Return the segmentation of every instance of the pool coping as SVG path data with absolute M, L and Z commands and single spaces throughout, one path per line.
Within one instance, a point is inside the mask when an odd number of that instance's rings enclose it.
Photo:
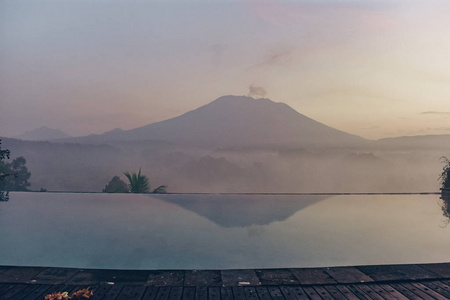
M 174 287 L 204 286 L 213 287 L 258 286 L 279 286 L 286 285 L 299 286 L 380 283 L 444 280 L 450 279 L 450 262 L 446 263 L 407 264 L 395 265 L 373 265 L 314 268 L 247 269 L 201 270 L 139 270 L 95 269 L 12 266 L 0 266 L 0 284 L 46 284 L 55 285 L 60 284 L 81 286 L 110 284 L 111 285 L 133 285 L 163 287 L 163 286 Z

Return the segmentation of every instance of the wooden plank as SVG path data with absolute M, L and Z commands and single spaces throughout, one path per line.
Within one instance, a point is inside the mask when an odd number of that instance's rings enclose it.
M 155 298 L 155 300 L 167 300 L 169 296 L 171 287 L 164 286 L 166 287 L 160 287 L 157 294 Z
M 280 285 L 299 284 L 299 282 L 291 272 L 287 269 L 263 269 L 261 270 L 255 270 L 256 274 L 258 277 L 261 284 L 266 285 Z
M 85 270 L 77 270 L 79 271 L 67 281 L 68 284 L 81 285 L 96 285 L 100 283 L 96 272 L 95 271 Z
M 259 286 L 260 287 L 256 287 L 255 289 L 258 295 L 260 300 L 271 300 L 271 297 L 269 291 L 268 292 L 267 287 Z
M 0 299 L 21 299 L 32 293 L 35 289 L 36 289 L 41 286 L 40 285 L 20 284 L 14 285 L 18 287 L 22 287 L 22 289 L 13 291 L 9 290 L 5 293 L 0 293 Z M 42 293 L 46 290 L 44 290 L 40 292 Z M 14 298 L 11 297 L 14 296 Z
M 78 271 L 77 269 L 65 268 L 46 268 L 41 272 L 34 277 L 33 279 L 33 283 L 42 284 L 60 284 L 65 283 L 71 279 Z
M 35 285 L 29 285 L 34 287 L 34 289 L 31 289 L 31 291 L 25 295 L 21 296 L 23 297 L 19 299 L 21 300 L 29 300 L 44 299 L 45 295 L 47 295 L 51 285 L 39 285 L 33 286 Z
M 334 298 L 328 291 L 327 289 L 326 289 L 322 286 L 315 286 L 313 287 L 323 300 L 333 300 Z
M 246 300 L 245 295 L 243 288 L 244 287 L 232 287 L 233 292 L 234 300 Z
M 120 293 L 116 299 L 117 300 L 140 300 L 142 296 L 143 296 L 145 292 L 145 288 L 144 286 L 136 285 L 128 285 L 123 287 Z
M 413 297 L 415 298 L 414 299 L 428 299 L 432 298 L 431 296 L 417 288 L 409 283 L 401 283 L 400 285 L 402 286 L 410 292 L 420 297 L 418 298 Z M 403 294 L 403 291 L 402 292 Z
M 221 275 L 220 271 L 212 270 L 189 270 L 191 271 L 186 271 L 185 276 L 185 281 L 184 285 L 187 286 L 222 286 Z
M 450 291 L 450 285 L 448 284 L 443 283 L 445 282 L 440 281 L 432 281 L 432 283 L 447 291 Z
M 107 283 L 111 283 L 125 285 L 142 284 L 142 285 L 146 284 L 150 271 L 140 270 L 99 270 L 95 269 L 93 270 L 81 270 L 77 273 L 70 279 L 69 283 L 78 285 Z
M 438 284 L 434 282 L 427 282 L 425 281 L 420 283 L 424 284 L 423 285 L 436 292 L 450 299 L 450 290 L 444 286 L 445 287 L 442 287 Z
M 159 289 L 158 287 L 147 287 L 145 292 L 142 298 L 142 300 L 155 300 Z
M 313 287 L 303 287 L 303 289 L 308 296 L 311 300 L 321 300 L 322 298 L 320 296 Z
M 14 287 L 14 284 L 12 283 L 4 283 L 0 284 L 0 294 L 6 293 L 5 292 L 9 289 L 10 289 Z
M 3 283 L 28 283 L 32 281 L 35 276 L 44 270 L 44 268 L 38 267 L 14 267 L 10 269 L 5 271 L 0 274 L 0 282 Z
M 290 271 L 299 282 L 301 284 L 307 285 L 318 284 L 334 284 L 338 282 L 334 279 L 327 273 L 325 268 L 309 268 L 307 269 L 290 269 Z
M 172 287 L 170 292 L 168 300 L 181 300 L 181 299 L 183 295 L 183 287 L 179 286 L 175 286 L 173 287 Z
M 94 294 L 90 299 L 90 300 L 94 300 L 103 299 L 108 292 L 109 292 L 112 287 L 112 285 L 104 284 L 102 285 L 100 285 L 96 290 Z
M 372 290 L 371 285 L 365 285 L 357 284 L 359 285 L 354 285 L 356 289 L 358 289 L 360 290 L 362 294 L 364 294 L 367 298 L 375 300 L 384 300 L 384 298 L 380 295 L 373 289 Z
M 281 286 L 279 287 L 283 295 L 286 300 L 304 300 L 309 299 L 308 297 L 301 287 L 297 286 Z
M 442 277 L 418 265 L 395 265 L 394 267 L 399 273 L 403 273 L 410 280 L 432 279 L 438 278 Z
M 27 285 L 25 284 L 12 284 L 11 287 L 6 290 L 2 292 L 0 292 L 0 300 L 13 299 L 14 299 L 13 297 L 27 287 Z
M 244 287 L 244 292 L 247 300 L 258 300 L 258 296 L 255 288 L 253 287 Z M 218 299 L 213 299 L 215 300 L 217 300 Z M 211 300 L 213 300 L 212 299 L 208 299 Z
M 414 286 L 424 292 L 428 294 L 434 298 L 438 300 L 448 300 L 448 298 L 431 289 L 426 286 L 422 284 L 417 282 L 418 283 L 410 283 Z
M 184 287 L 183 290 L 182 300 L 195 300 L 195 287 Z
M 0 266 L 0 274 L 6 271 L 11 269 L 13 267 L 5 266 Z
M 245 285 L 254 286 L 261 285 L 261 283 L 259 279 L 254 270 L 222 270 L 221 275 L 223 286 L 247 286 Z
M 268 290 L 270 295 L 273 300 L 284 300 L 284 297 L 279 287 L 275 286 L 270 286 L 266 289 Z
M 363 300 L 370 300 L 371 298 L 366 295 L 365 294 L 365 293 L 356 287 L 357 286 L 352 284 L 350 285 L 346 285 L 347 288 L 356 296 L 360 299 Z
M 127 285 L 140 284 L 145 285 L 151 271 L 139 270 L 85 270 L 84 273 L 91 273 L 93 278 L 97 278 L 98 282 L 112 282 L 116 284 Z
M 387 284 L 379 284 L 379 286 L 385 290 L 388 296 L 386 297 L 389 299 L 408 300 L 408 298 L 404 295 L 395 289 L 391 286 Z
M 423 299 L 405 287 L 403 285 L 394 283 L 390 283 L 389 286 L 390 286 L 402 294 L 409 299 L 416 300 Z
M 211 300 L 221 300 L 221 294 L 220 287 L 209 287 L 208 290 L 208 299 Z
M 122 285 L 112 285 L 108 292 L 105 293 L 103 298 L 100 299 L 104 300 L 114 300 L 117 298 L 121 291 L 123 287 Z M 94 295 L 95 297 L 95 294 Z
M 352 300 L 356 300 L 361 299 L 357 297 L 347 286 L 343 285 L 336 285 L 338 286 L 334 286 L 346 297 L 346 299 Z
M 418 266 L 420 266 L 444 278 L 450 278 L 450 263 L 441 263 L 439 264 L 422 264 Z
M 368 286 L 373 290 L 379 295 L 383 297 L 384 298 L 389 298 L 389 293 L 383 288 L 378 284 L 369 284 Z
M 208 300 L 208 287 L 206 286 L 198 286 L 197 288 L 196 286 L 195 299 L 196 300 Z
M 185 275 L 185 271 L 152 271 L 148 276 L 146 285 L 151 286 L 183 286 L 184 282 Z
M 361 266 L 355 267 L 359 270 L 368 276 L 376 281 L 403 281 L 408 280 L 431 279 L 436 278 L 437 275 L 417 265 L 387 265 L 383 266 Z
M 405 280 L 409 279 L 406 275 L 406 274 L 401 273 L 396 269 L 392 266 L 388 265 L 389 266 L 361 266 L 355 267 L 359 270 L 371 278 L 376 281 L 382 281 L 401 280 Z
M 228 286 L 221 288 L 221 299 L 224 300 L 234 300 L 232 288 Z
M 334 279 L 339 283 L 354 283 L 373 282 L 373 279 L 366 275 L 356 268 L 354 267 L 336 267 L 334 268 L 329 268 L 325 269 L 326 274 L 327 273 Z
M 333 298 L 334 299 L 343 300 L 347 300 L 347 297 L 339 291 L 336 287 L 337 286 L 333 286 L 327 285 L 329 286 L 323 286 Z M 355 298 L 357 298 L 356 296 Z

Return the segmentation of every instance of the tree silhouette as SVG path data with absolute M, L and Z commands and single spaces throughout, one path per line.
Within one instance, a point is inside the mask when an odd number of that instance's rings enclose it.
M 128 185 L 122 180 L 118 177 L 120 176 L 114 176 L 111 180 L 105 187 L 102 191 L 102 192 L 107 193 L 128 193 L 129 191 Z
M 141 170 L 140 168 L 138 173 L 133 172 L 131 175 L 128 171 L 123 174 L 128 178 L 129 182 L 129 191 L 132 193 L 148 193 L 150 189 L 149 182 L 148 178 L 144 175 L 141 175 Z
M 440 159 L 443 164 L 444 164 L 442 173 L 440 174 L 439 178 L 440 182 L 441 180 L 442 188 L 450 188 L 450 175 L 449 177 L 450 169 L 450 161 L 446 156 L 442 156 Z
M 167 187 L 166 185 L 162 185 L 158 187 L 153 190 L 153 193 L 162 194 L 168 193 L 167 192 Z
M 9 169 L 7 167 L 6 169 L 6 164 L 2 161 L 6 158 L 9 159 L 10 157 L 10 152 L 8 149 L 4 150 L 1 149 L 1 139 L 0 142 L 0 201 L 8 201 L 9 197 L 8 192 L 3 189 L 5 189 L 4 185 L 7 177 L 13 175 L 9 173 Z

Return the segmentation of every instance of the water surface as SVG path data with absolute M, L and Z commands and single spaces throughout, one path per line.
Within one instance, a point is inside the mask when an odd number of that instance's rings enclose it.
M 88 194 L 54 193 L 17 193 L 10 193 L 10 202 L 0 203 L 0 265 L 138 269 L 219 269 L 342 266 L 351 265 L 447 262 L 450 258 L 450 229 L 441 210 L 439 195 L 344 195 L 336 196 L 322 195 L 182 195 Z

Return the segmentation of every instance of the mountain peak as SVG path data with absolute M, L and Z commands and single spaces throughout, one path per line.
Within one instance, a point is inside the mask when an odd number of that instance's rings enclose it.
M 58 129 L 54 129 L 46 126 L 42 126 L 38 128 L 33 130 L 28 131 L 20 135 L 16 136 L 16 138 L 23 140 L 36 141 L 49 140 L 63 138 L 70 138 L 71 136 L 62 131 Z
M 78 141 L 101 143 L 127 141 L 162 141 L 175 144 L 214 147 L 255 146 L 289 146 L 301 147 L 326 145 L 345 146 L 361 143 L 364 139 L 335 129 L 313 120 L 299 113 L 289 106 L 283 103 L 278 103 L 266 98 L 255 99 L 251 97 L 227 95 L 219 98 L 205 105 L 174 118 L 126 131 L 113 131 L 87 139 L 78 139 Z

